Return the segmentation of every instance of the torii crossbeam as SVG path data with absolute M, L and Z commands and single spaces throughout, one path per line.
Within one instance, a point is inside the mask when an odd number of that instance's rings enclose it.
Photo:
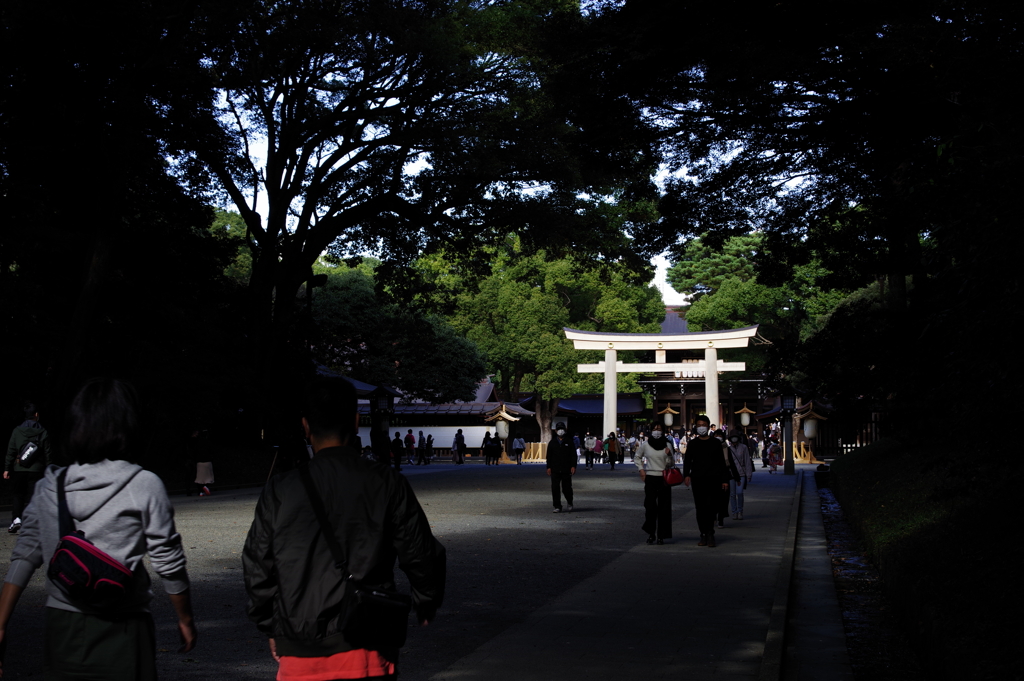
M 616 374 L 620 372 L 650 372 L 661 371 L 704 372 L 706 408 L 710 417 L 716 421 L 719 402 L 718 372 L 746 370 L 743 362 L 725 362 L 717 359 L 717 348 L 746 347 L 757 331 L 758 325 L 737 329 L 677 334 L 610 333 L 592 332 L 564 328 L 567 339 L 572 340 L 576 350 L 605 350 L 605 360 L 596 364 L 578 364 L 578 373 L 604 373 L 604 399 L 603 434 L 615 431 L 617 418 L 617 385 Z M 680 349 L 704 349 L 704 360 L 670 364 L 665 362 L 665 351 Z M 627 363 L 617 361 L 617 350 L 656 350 L 656 363 Z M 717 368 L 712 371 L 705 370 L 712 366 Z

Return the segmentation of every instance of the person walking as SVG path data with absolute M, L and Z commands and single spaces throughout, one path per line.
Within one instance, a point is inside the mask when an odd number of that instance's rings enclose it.
M 754 470 L 753 463 L 747 445 L 743 442 L 739 433 L 732 431 L 728 437 L 729 443 L 728 447 L 733 465 L 739 474 L 739 479 L 730 479 L 730 509 L 732 520 L 743 520 L 744 498 L 744 493 L 748 483 L 752 477 Z
M 485 465 L 491 465 L 491 459 L 492 450 L 491 443 L 491 434 L 487 430 L 483 439 L 480 449 L 482 456 L 483 456 Z
M 642 444 L 632 459 L 639 470 L 640 477 L 644 484 L 644 498 L 645 520 L 641 528 L 648 536 L 647 544 L 664 544 L 664 540 L 672 537 L 671 518 L 671 487 L 664 482 L 664 470 L 673 467 L 672 452 L 666 439 L 659 430 L 653 430 L 650 438 Z
M 522 456 L 526 446 L 524 439 L 520 436 L 514 439 L 512 444 L 513 454 L 517 465 L 522 465 Z
M 303 467 L 272 478 L 263 489 L 241 554 L 249 617 L 268 640 L 270 653 L 278 663 L 277 680 L 395 678 L 409 610 L 397 598 L 394 571 L 396 560 L 408 578 L 416 621 L 424 626 L 433 620 L 444 598 L 446 562 L 445 549 L 432 534 L 428 520 L 407 480 L 387 467 L 364 460 L 349 445 L 358 423 L 357 400 L 354 386 L 344 379 L 317 379 L 306 390 L 301 424 L 314 450 L 314 457 Z M 357 599 L 359 593 L 372 600 Z
M 613 471 L 618 460 L 620 449 L 619 441 L 614 432 L 610 432 L 605 441 L 605 447 L 610 465 L 610 470 Z
M 405 449 L 400 432 L 396 431 L 394 439 L 391 442 L 391 453 L 395 470 L 400 472 L 401 468 L 401 462 Z
M 485 453 L 495 467 L 500 464 L 500 459 L 503 452 L 503 442 L 496 434 L 491 437 L 489 442 L 485 441 Z
M 697 523 L 700 536 L 698 546 L 715 547 L 715 521 L 722 490 L 729 490 L 729 481 L 732 476 L 719 440 L 709 436 L 710 420 L 704 415 L 699 415 L 695 420 L 695 432 L 697 437 L 688 441 L 683 467 L 684 485 L 692 489 Z
M 456 465 L 463 465 L 465 462 L 465 449 L 466 451 L 465 438 L 462 429 L 459 427 L 454 439 L 454 457 Z
M 555 432 L 548 444 L 546 472 L 551 479 L 551 486 L 554 512 L 559 513 L 563 511 L 561 496 L 564 495 L 567 506 L 565 510 L 569 512 L 573 511 L 573 497 L 572 478 L 576 470 L 576 460 L 571 439 L 567 436 L 564 422 L 557 422 L 555 428 Z
M 718 528 L 725 528 L 724 520 L 729 514 L 729 486 L 721 491 L 719 498 L 719 503 L 717 511 L 717 522 Z M 738 474 L 731 460 L 728 447 L 726 441 L 726 432 L 724 427 L 713 433 L 713 437 L 721 443 L 724 458 L 727 465 L 734 474 L 730 479 L 730 484 L 734 478 L 738 478 Z
M 6 453 L 3 478 L 11 481 L 12 493 L 11 522 L 8 532 L 17 535 L 22 524 L 22 515 L 32 498 L 37 482 L 43 478 L 44 472 L 51 462 L 51 444 L 47 430 L 41 425 L 38 409 L 33 402 L 25 402 L 22 412 L 25 420 L 13 430 Z
M 584 441 L 585 470 L 592 470 L 594 461 L 594 452 L 597 440 L 589 431 L 586 434 Z
M 770 475 L 777 472 L 777 468 L 782 462 L 782 448 L 774 436 L 770 439 L 770 443 L 767 448 L 767 458 Z
M 185 554 L 173 520 L 173 509 L 160 477 L 128 461 L 139 452 L 138 404 L 135 392 L 128 384 L 105 377 L 87 382 L 73 399 L 69 412 L 68 455 L 72 463 L 66 467 L 48 466 L 30 505 L 25 509 L 22 526 L 0 596 L 0 650 L 6 645 L 12 612 L 36 569 L 52 560 L 61 532 L 61 506 L 65 506 L 75 531 L 131 574 L 122 598 L 103 604 L 88 602 L 48 580 L 43 648 L 45 679 L 157 679 L 155 628 L 149 605 L 153 596 L 144 558 L 160 577 L 174 609 L 181 645 L 177 652 L 189 652 L 195 647 L 198 636 L 192 609 Z M 0 676 L 8 671 L 0 662 Z
M 414 465 L 414 460 L 416 439 L 411 428 L 407 429 L 407 433 L 404 439 L 405 449 L 405 463 L 408 465 Z
M 418 431 L 417 452 L 417 456 L 416 465 L 426 465 L 429 463 L 427 459 L 428 443 L 423 431 Z
M 213 468 L 213 446 L 209 439 L 208 431 L 197 429 L 192 432 L 190 440 L 191 457 L 196 463 L 196 476 L 194 482 L 197 494 L 201 497 L 209 497 L 212 493 L 210 485 L 214 484 L 215 480 Z

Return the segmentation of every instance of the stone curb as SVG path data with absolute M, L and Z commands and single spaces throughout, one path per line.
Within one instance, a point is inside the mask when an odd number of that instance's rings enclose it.
M 789 606 L 791 584 L 793 574 L 800 509 L 804 478 L 804 471 L 799 471 L 793 495 L 793 499 L 789 522 L 775 589 L 775 593 L 758 681 L 778 681 L 782 678 L 783 660 L 785 652 L 785 632 Z

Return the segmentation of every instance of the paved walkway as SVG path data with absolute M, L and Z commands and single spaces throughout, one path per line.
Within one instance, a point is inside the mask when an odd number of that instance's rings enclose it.
M 748 491 L 744 521 L 730 521 L 717 534 L 718 548 L 698 548 L 691 493 L 681 487 L 673 490 L 674 540 L 665 546 L 647 546 L 640 531 L 642 486 L 631 465 L 576 474 L 576 513 L 552 515 L 549 487 L 542 466 L 433 466 L 404 468 L 437 534 L 449 549 L 449 594 L 437 620 L 426 628 L 413 627 L 400 665 L 403 681 L 482 679 L 593 680 L 665 678 L 847 681 L 851 680 L 811 467 L 798 465 L 799 476 L 769 475 L 759 468 Z M 175 654 L 176 630 L 167 600 L 159 593 L 153 605 L 158 637 L 158 664 L 162 679 L 272 679 L 276 671 L 263 639 L 245 617 L 239 553 L 259 490 L 222 492 L 206 499 L 174 497 L 179 530 L 185 541 L 201 635 L 199 647 L 187 656 Z M 42 573 L 38 571 L 12 622 L 5 678 L 37 678 L 41 671 Z M 3 533 L 0 540 L 0 571 L 15 539 Z
M 786 640 L 790 661 L 786 678 L 797 678 L 793 667 L 800 669 L 799 679 L 853 679 L 845 658 L 845 647 L 812 474 L 808 471 L 798 534 L 793 504 L 801 504 L 800 484 L 804 471 L 795 476 L 757 474 L 743 521 L 730 521 L 717 534 L 718 548 L 697 548 L 693 509 L 674 517 L 675 542 L 661 547 L 640 544 L 517 625 L 430 678 L 435 681 L 465 679 L 540 681 L 569 678 L 592 679 L 766 679 L 779 678 L 778 660 L 765 659 L 766 641 L 783 636 L 784 618 L 773 622 L 773 611 L 788 606 L 788 574 L 780 575 L 787 549 L 793 552 L 794 536 L 799 542 L 794 558 L 797 579 L 805 582 L 790 590 L 796 598 L 789 611 L 797 616 Z M 682 487 L 675 494 L 689 494 Z

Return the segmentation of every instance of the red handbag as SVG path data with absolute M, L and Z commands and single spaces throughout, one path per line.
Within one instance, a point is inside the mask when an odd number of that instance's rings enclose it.
M 673 468 L 668 468 L 663 471 L 663 478 L 666 484 L 670 486 L 677 486 L 683 483 L 683 476 L 681 472 L 678 468 L 672 467 Z

